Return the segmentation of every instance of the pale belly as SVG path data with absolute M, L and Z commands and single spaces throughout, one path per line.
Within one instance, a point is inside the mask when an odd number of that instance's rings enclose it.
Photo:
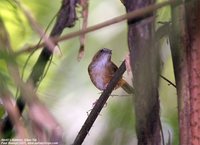
M 100 90 L 105 90 L 107 86 L 108 82 L 106 78 L 107 78 L 105 74 L 107 73 L 101 68 L 101 70 L 95 69 L 94 68 L 92 72 L 90 72 L 90 76 L 91 78 L 95 78 L 96 79 L 92 79 L 93 84 Z
M 107 85 L 104 81 L 103 79 L 103 75 L 97 75 L 97 76 L 93 83 L 94 83 L 97 88 L 101 90 L 105 90 Z

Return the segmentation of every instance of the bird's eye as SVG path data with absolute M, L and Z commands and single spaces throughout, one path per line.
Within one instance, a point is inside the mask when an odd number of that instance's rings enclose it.
M 104 52 L 103 48 L 102 50 L 101 48 L 100 52 Z

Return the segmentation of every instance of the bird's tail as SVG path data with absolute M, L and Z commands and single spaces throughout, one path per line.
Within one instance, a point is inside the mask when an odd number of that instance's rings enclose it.
M 133 87 L 129 85 L 126 81 L 122 79 L 121 81 L 120 79 L 120 84 L 124 91 L 125 91 L 129 94 L 134 94 L 134 92 L 135 92 Z

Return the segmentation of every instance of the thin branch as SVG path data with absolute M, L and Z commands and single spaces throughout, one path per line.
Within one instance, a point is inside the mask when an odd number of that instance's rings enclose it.
M 57 38 L 51 39 L 56 43 L 66 40 L 71 39 L 78 36 L 91 32 L 95 31 L 102 28 L 121 22 L 125 20 L 131 19 L 134 20 L 142 16 L 152 13 L 152 12 L 168 5 L 174 5 L 178 3 L 178 1 L 174 0 L 171 0 L 160 3 L 151 5 L 144 8 L 139 9 L 129 13 L 119 16 L 104 22 L 97 24 L 93 26 L 91 26 L 86 29 L 81 30 L 67 34 Z M 37 45 L 28 47 L 20 50 L 15 53 L 17 55 L 19 55 L 23 53 L 33 51 L 35 49 L 41 48 L 42 47 L 46 45 L 43 43 L 42 42 L 39 46 Z
M 126 69 L 125 62 L 124 60 L 121 65 L 109 83 L 107 87 L 103 92 L 95 104 L 95 105 L 91 112 L 87 118 L 81 129 L 75 139 L 73 145 L 81 145 L 84 140 L 86 136 L 90 130 L 94 122 L 98 116 L 103 107 L 108 99 L 111 93 L 115 87 L 118 82 L 121 78 Z
M 168 79 L 165 77 L 161 75 L 160 76 L 161 78 L 166 81 L 171 85 L 175 87 L 176 89 L 176 85 Z

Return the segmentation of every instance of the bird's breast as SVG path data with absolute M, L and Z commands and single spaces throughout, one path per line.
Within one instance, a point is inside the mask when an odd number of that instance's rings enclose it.
M 100 90 L 105 90 L 110 79 L 110 77 L 109 77 L 106 65 L 91 65 L 89 69 L 89 74 L 92 81 L 95 86 Z

